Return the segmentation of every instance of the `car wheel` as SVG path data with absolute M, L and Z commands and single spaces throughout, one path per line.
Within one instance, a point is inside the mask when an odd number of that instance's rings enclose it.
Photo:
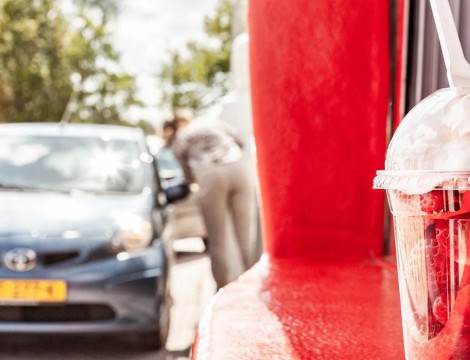
M 162 306 L 160 310 L 158 329 L 151 331 L 139 334 L 138 337 L 139 348 L 146 350 L 158 350 L 164 347 L 168 338 L 170 326 L 170 307 L 166 302 Z

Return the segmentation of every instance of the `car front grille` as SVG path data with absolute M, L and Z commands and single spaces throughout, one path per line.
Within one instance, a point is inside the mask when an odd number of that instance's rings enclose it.
M 61 252 L 50 252 L 42 253 L 40 256 L 40 261 L 43 266 L 47 266 L 59 264 L 63 262 L 71 260 L 79 256 L 80 255 L 78 251 L 63 251 Z
M 96 304 L 75 304 L 71 305 L 62 305 L 58 306 L 54 305 L 46 306 L 0 306 L 0 322 L 24 322 L 28 323 L 65 322 L 80 322 L 110 320 L 116 316 L 113 309 L 106 305 Z
M 110 250 L 109 246 L 105 245 L 100 245 L 93 247 L 76 247 L 65 249 L 53 249 L 49 248 L 43 249 L 36 249 L 33 247 L 18 245 L 12 243 L 0 250 L 0 267 L 10 267 L 5 264 L 5 256 L 10 251 L 20 248 L 30 249 L 34 251 L 37 257 L 35 267 L 50 268 L 68 267 L 98 261 L 115 256 L 115 253 Z M 2 239 L 0 236 L 0 244 Z

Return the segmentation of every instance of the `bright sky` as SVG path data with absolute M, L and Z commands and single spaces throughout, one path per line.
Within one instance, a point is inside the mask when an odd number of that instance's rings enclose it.
M 121 10 L 117 25 L 115 42 L 117 50 L 122 54 L 122 64 L 127 72 L 136 75 L 139 90 L 138 97 L 146 103 L 146 108 L 142 110 L 134 109 L 130 114 L 133 119 L 143 118 L 153 123 L 161 121 L 162 113 L 156 104 L 159 97 L 158 85 L 155 76 L 162 64 L 167 58 L 170 49 L 180 48 L 189 40 L 204 39 L 203 25 L 204 15 L 210 15 L 215 9 L 219 0 L 120 0 Z

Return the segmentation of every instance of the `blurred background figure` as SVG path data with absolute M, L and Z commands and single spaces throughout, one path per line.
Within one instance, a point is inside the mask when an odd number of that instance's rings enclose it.
M 168 123 L 164 123 L 173 150 L 183 169 L 186 179 L 189 184 L 195 183 L 199 185 L 198 199 L 208 234 L 210 256 L 213 276 L 219 289 L 235 279 L 244 271 L 253 265 L 255 260 L 253 239 L 254 219 L 255 183 L 249 163 L 243 155 L 244 144 L 241 137 L 234 128 L 224 122 L 211 119 L 196 119 L 192 120 L 186 115 L 176 112 L 174 118 Z M 231 238 L 235 239 L 237 254 L 230 253 L 229 243 Z M 242 269 L 237 268 L 237 256 L 241 259 Z M 174 134 L 169 133 L 174 130 Z
M 221 98 L 218 116 L 222 122 L 223 121 L 234 127 L 238 132 L 242 138 L 244 145 L 243 151 L 246 159 L 250 165 L 257 189 L 254 202 L 255 208 L 253 221 L 256 223 L 255 230 L 253 234 L 255 245 L 255 258 L 259 259 L 263 251 L 263 247 L 261 223 L 261 214 L 258 197 L 259 189 L 258 177 L 256 159 L 256 148 L 254 138 L 252 114 L 250 82 L 249 63 L 249 37 L 248 33 L 242 31 L 235 36 L 231 45 L 230 68 L 230 75 L 231 85 L 226 95 Z
M 188 124 L 192 118 L 192 113 L 188 110 L 184 110 L 180 109 L 175 111 L 170 118 L 164 121 L 162 127 L 162 135 L 164 142 L 164 146 L 168 148 L 172 146 L 176 136 L 177 131 Z

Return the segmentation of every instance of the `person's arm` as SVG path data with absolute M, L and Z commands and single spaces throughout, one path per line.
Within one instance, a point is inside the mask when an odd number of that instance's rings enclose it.
M 181 157 L 177 156 L 177 158 L 179 161 L 182 167 L 187 184 L 190 185 L 195 182 L 195 180 L 192 172 L 188 164 L 187 160 L 187 156 L 183 156 Z
M 220 125 L 228 135 L 232 137 L 239 147 L 243 149 L 245 145 L 243 139 L 238 131 L 232 126 L 226 122 L 222 120 L 219 121 Z
M 181 140 L 177 138 L 174 142 L 172 147 L 175 156 L 182 168 L 186 182 L 190 185 L 195 182 L 195 179 L 191 170 L 188 163 L 188 159 L 187 150 Z

